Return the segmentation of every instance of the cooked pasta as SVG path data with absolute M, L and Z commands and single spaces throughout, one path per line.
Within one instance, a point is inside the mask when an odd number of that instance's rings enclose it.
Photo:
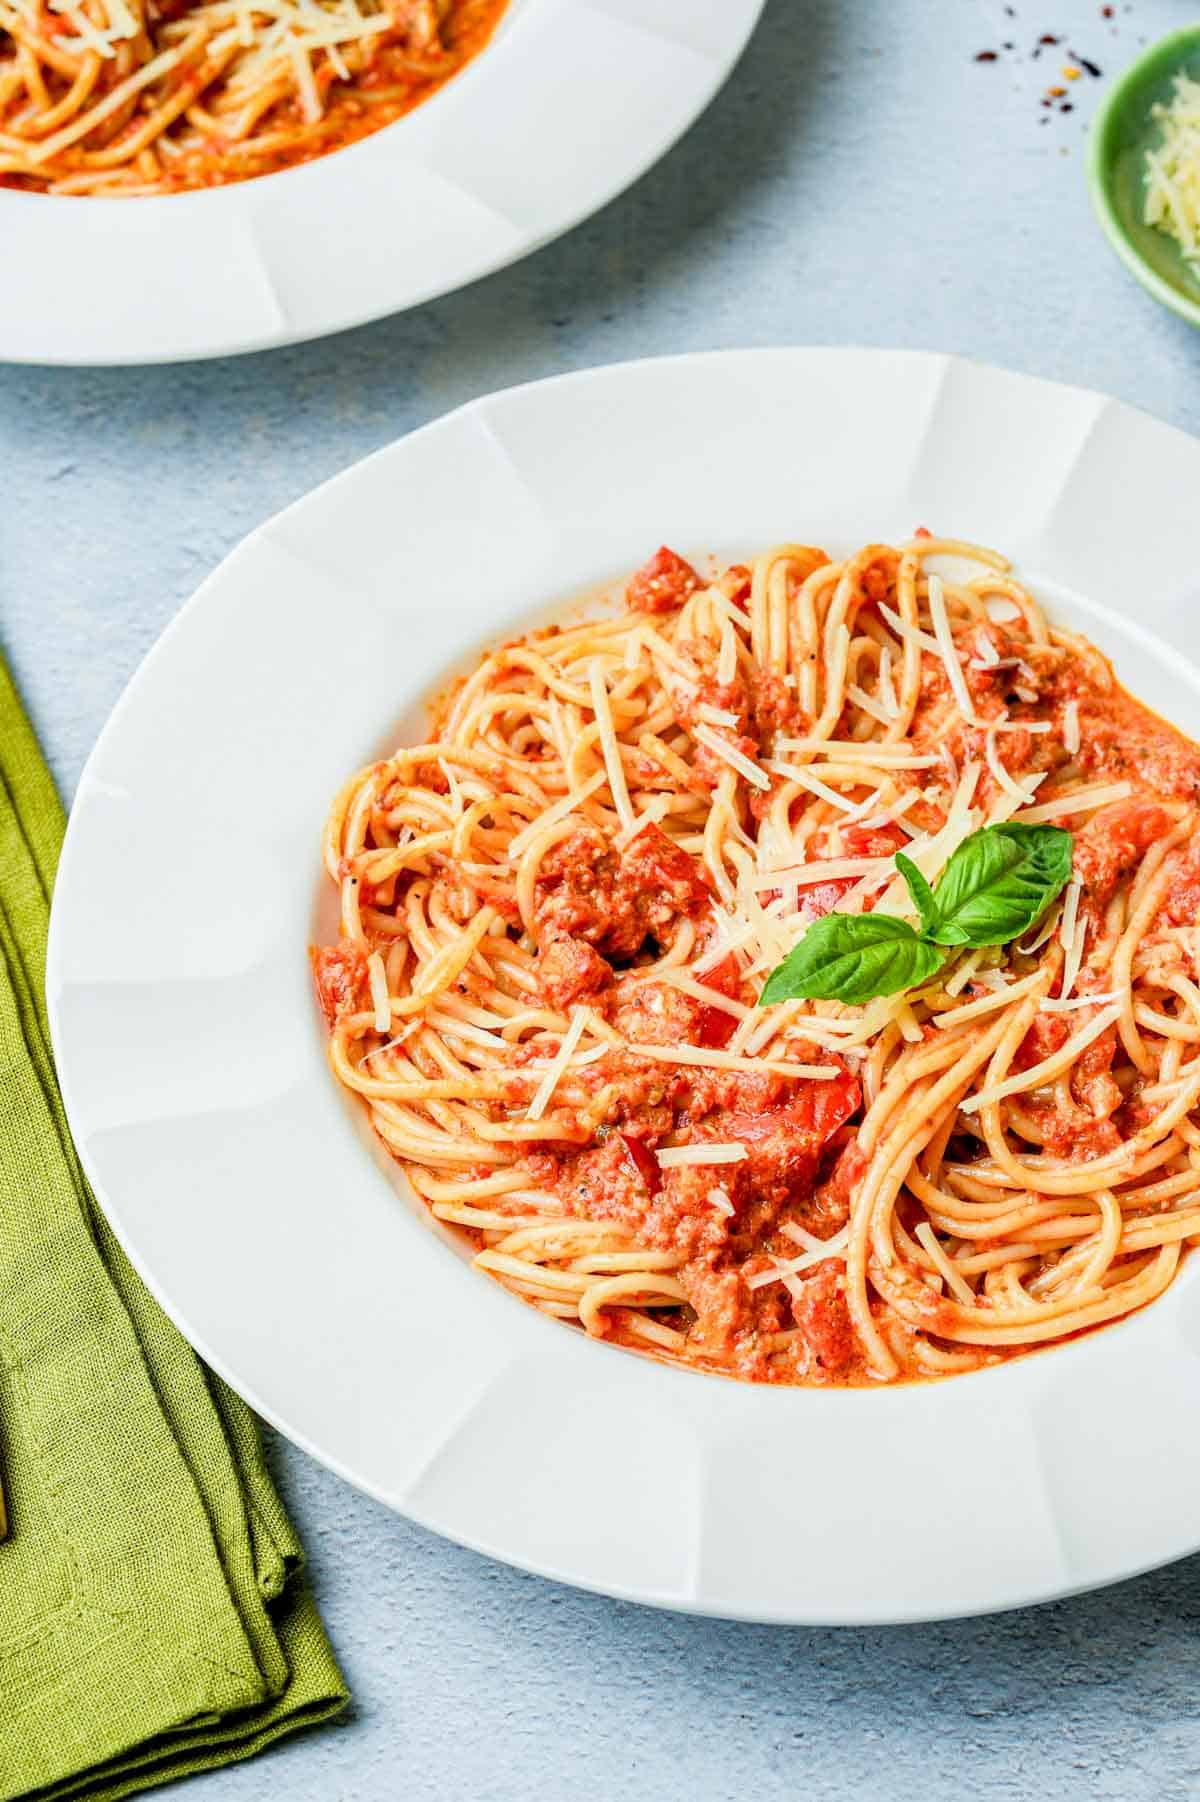
M 630 580 L 623 610 L 519 637 L 492 653 L 439 705 L 429 737 L 355 774 L 332 807 L 323 855 L 342 902 L 339 941 L 313 952 L 332 1065 L 433 1215 L 466 1235 L 478 1266 L 534 1307 L 592 1335 L 676 1362 L 761 1381 L 858 1385 L 966 1372 L 1126 1316 L 1163 1293 L 1200 1226 L 1200 843 L 1195 837 L 1200 751 L 1123 691 L 1094 647 L 1055 626 L 995 552 L 922 534 L 900 547 L 873 543 L 842 559 L 793 543 L 706 576 L 665 548 Z M 1062 883 L 1027 929 L 1007 943 L 943 945 L 934 975 L 857 1003 L 804 997 L 760 1006 L 765 979 L 825 916 L 910 922 L 916 915 L 897 852 L 932 886 L 973 836 L 1006 823 L 1069 831 Z
M 438 89 L 486 44 L 507 0 L 198 0 L 0 0 L 0 185 L 63 195 L 150 196 L 221 185 L 280 170 L 354 142 L 401 117 Z

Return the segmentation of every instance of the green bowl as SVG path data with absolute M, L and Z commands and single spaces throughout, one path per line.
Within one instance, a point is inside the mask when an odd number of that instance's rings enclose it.
M 1200 327 L 1200 277 L 1187 265 L 1173 237 L 1143 222 L 1144 152 L 1160 142 L 1159 126 L 1152 116 L 1153 105 L 1171 99 L 1174 75 L 1182 72 L 1200 81 L 1200 24 L 1179 29 L 1148 48 L 1111 89 L 1091 128 L 1088 164 L 1088 177 L 1093 207 L 1115 251 L 1134 276 L 1160 303 Z

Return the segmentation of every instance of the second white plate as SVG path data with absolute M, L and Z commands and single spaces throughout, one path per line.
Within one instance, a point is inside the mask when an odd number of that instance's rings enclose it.
M 790 537 L 843 549 L 926 525 L 1002 547 L 1050 604 L 1113 654 L 1126 685 L 1191 732 L 1200 720 L 1200 604 L 1193 545 L 1200 444 L 1101 397 L 925 354 L 813 350 L 726 354 L 610 368 L 488 397 L 363 462 L 255 532 L 204 585 L 134 679 L 89 762 L 73 811 L 55 899 L 48 984 L 56 1048 L 71 1122 L 88 1172 L 132 1259 L 194 1345 L 272 1422 L 338 1471 L 413 1518 L 512 1563 L 642 1602 L 762 1620 L 880 1623 L 1004 1608 L 1122 1577 L 1200 1547 L 1200 1437 L 1185 1428 L 1200 1407 L 1200 1259 L 1152 1309 L 1081 1342 L 973 1376 L 879 1392 L 773 1390 L 670 1369 L 573 1335 L 471 1271 L 450 1239 L 433 1230 L 328 1074 L 305 951 L 319 924 L 318 841 L 326 806 L 347 773 L 384 748 L 461 659 L 561 599 L 621 576 L 659 542 L 732 556 Z
M 137 364 L 217 356 L 303 341 L 419 304 L 492 272 L 541 246 L 605 204 L 657 161 L 700 113 L 732 70 L 765 0 L 513 0 L 493 42 L 463 73 L 414 112 L 353 146 L 294 169 L 226 187 L 162 198 L 96 200 L 0 190 L 0 360 L 60 364 Z

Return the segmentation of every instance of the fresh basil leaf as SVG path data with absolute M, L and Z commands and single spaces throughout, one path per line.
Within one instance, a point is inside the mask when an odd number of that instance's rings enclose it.
M 918 985 L 927 980 L 944 962 L 946 953 L 918 936 L 909 923 L 880 913 L 857 915 L 830 913 L 813 922 L 791 952 L 771 974 L 759 998 L 759 1006 L 797 998 L 837 1000 L 858 1005 Z
M 904 852 L 897 852 L 894 859 L 896 867 L 902 876 L 920 916 L 924 932 L 933 935 L 933 929 L 939 918 L 938 908 L 933 891 L 924 876 L 912 860 Z
M 952 855 L 934 891 L 936 918 L 931 920 L 922 915 L 925 932 L 940 945 L 981 947 L 1004 944 L 1023 933 L 1045 910 L 1070 878 L 1073 844 L 1071 833 L 1051 825 L 1024 825 L 1006 822 L 973 833 Z

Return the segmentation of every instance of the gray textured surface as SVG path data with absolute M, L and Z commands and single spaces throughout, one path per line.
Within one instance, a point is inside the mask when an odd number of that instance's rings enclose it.
M 1027 60 L 1038 34 L 1056 30 L 1107 71 L 1192 10 L 1169 0 L 1122 1 L 1111 25 L 1090 0 L 1055 0 L 1055 9 L 941 0 L 775 0 L 731 85 L 669 159 L 597 219 L 517 268 L 425 309 L 318 345 L 216 365 L 124 372 L 0 370 L 0 630 L 66 793 L 134 665 L 196 583 L 251 525 L 350 461 L 475 393 L 571 367 L 681 349 L 796 342 L 895 344 L 950 350 L 1106 390 L 1200 431 L 1200 338 L 1141 294 L 1115 262 L 1089 219 L 1081 169 L 1084 126 L 1101 84 L 1081 81 L 1075 111 L 1041 126 L 1038 96 L 1061 59 Z M 1200 1794 L 1200 1559 L 1090 1598 L 995 1620 L 880 1632 L 780 1631 L 666 1617 L 562 1590 L 478 1559 L 395 1519 L 283 1444 L 275 1447 L 277 1472 L 309 1545 L 316 1589 L 357 1697 L 348 1723 L 203 1783 L 211 1802 L 281 1794 L 307 1802 L 400 1797 L 505 1802 L 531 1796 L 762 1798 L 874 1794 L 892 1802 L 1019 1798 L 1172 1802 Z M 820 1472 L 815 1473 L 798 1554 L 820 1555 Z M 972 56 L 1008 38 L 1024 53 L 981 65 Z

